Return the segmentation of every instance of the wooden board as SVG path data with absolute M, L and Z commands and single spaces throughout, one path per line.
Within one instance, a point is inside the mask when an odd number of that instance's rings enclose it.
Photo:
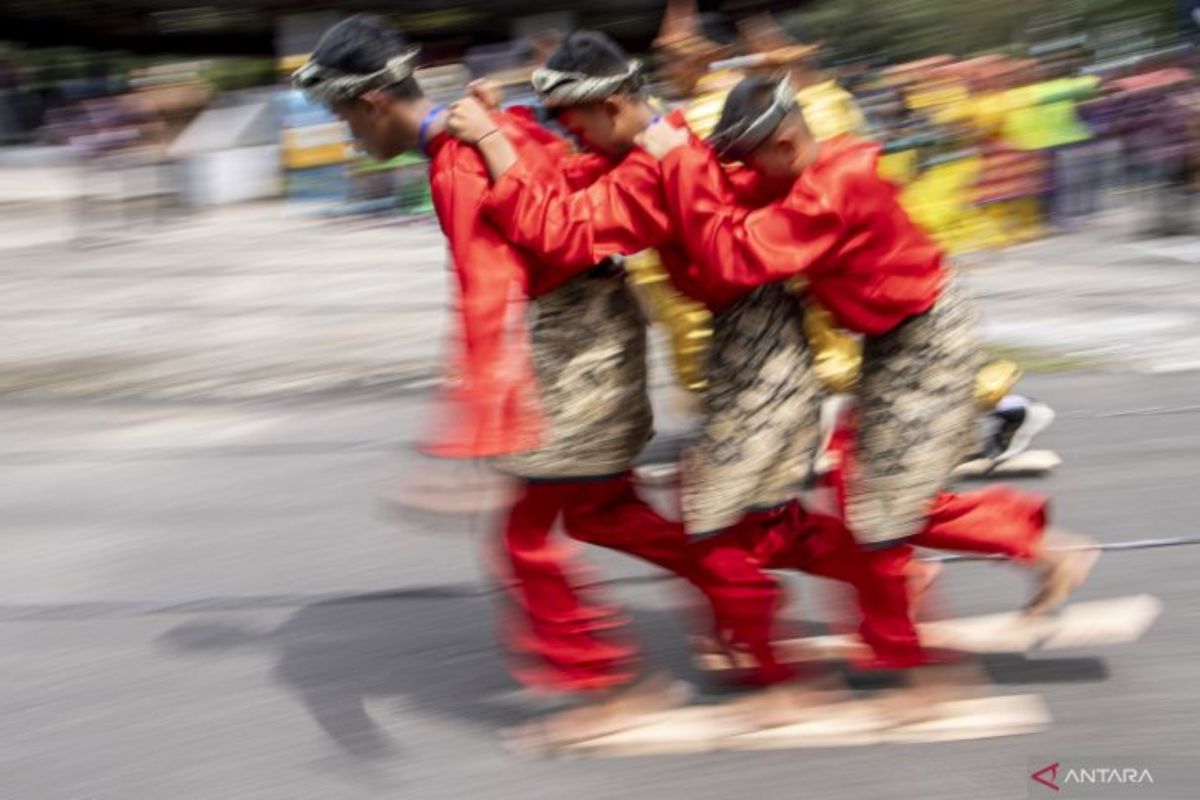
M 856 700 L 826 707 L 819 716 L 810 722 L 750 732 L 741 731 L 720 706 L 691 706 L 648 717 L 644 726 L 573 745 L 558 752 L 567 756 L 640 756 L 688 753 L 859 746 L 899 743 L 945 742 L 1029 734 L 1044 730 L 1052 720 L 1039 695 L 1027 695 L 989 696 L 945 702 L 936 706 L 932 718 L 918 723 L 896 726 L 879 713 L 879 705 L 868 700 Z
M 1045 475 L 1061 465 L 1062 459 L 1052 450 L 1029 450 L 999 464 L 995 464 L 987 459 L 978 459 L 962 463 L 956 468 L 952 477 L 961 480 L 980 480 L 1022 477 L 1037 477 Z M 665 487 L 677 485 L 679 480 L 678 464 L 673 463 L 657 463 L 638 466 L 634 469 L 635 480 L 640 484 L 651 487 Z M 826 460 L 817 462 L 816 471 L 821 473 L 833 468 L 832 462 Z
M 918 627 L 924 645 L 980 653 L 1024 652 L 1035 649 L 1050 650 L 1110 646 L 1138 641 L 1161 614 L 1162 602 L 1150 595 L 1135 595 L 1110 599 L 1069 604 L 1055 615 L 1030 619 L 1017 612 L 1010 612 L 923 623 Z M 792 663 L 857 658 L 868 654 L 866 646 L 854 635 L 829 635 L 788 640 L 779 643 L 780 657 Z M 728 670 L 733 666 L 724 654 L 704 654 L 696 657 L 697 667 L 708 670 Z
M 1033 477 L 1044 475 L 1061 465 L 1062 459 L 1052 450 L 1028 450 L 998 464 L 986 459 L 979 459 L 965 462 L 955 469 L 952 477 L 963 480 L 977 480 L 998 478 Z

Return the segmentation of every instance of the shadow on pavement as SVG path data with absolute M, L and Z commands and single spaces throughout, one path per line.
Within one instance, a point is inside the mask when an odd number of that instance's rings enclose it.
M 175 655 L 212 658 L 250 648 L 270 651 L 276 658 L 274 678 L 291 692 L 343 753 L 362 760 L 395 757 L 401 747 L 366 709 L 367 700 L 394 700 L 399 714 L 410 709 L 492 730 L 514 724 L 530 712 L 512 696 L 517 685 L 509 679 L 493 630 L 496 596 L 458 597 L 396 591 L 328 600 L 302 607 L 275 630 L 262 631 L 222 621 L 189 622 L 173 628 L 161 637 L 158 645 Z M 647 660 L 689 678 L 690 661 L 674 610 L 636 613 L 632 632 L 646 648 Z
M 399 756 L 400 746 L 366 709 L 367 700 L 394 701 L 398 715 L 409 709 L 491 730 L 514 724 L 530 712 L 529 701 L 516 701 L 493 630 L 496 597 L 482 594 L 472 597 L 426 589 L 349 596 L 303 606 L 275 630 L 262 631 L 218 621 L 188 622 L 169 631 L 158 640 L 165 650 L 188 657 L 212 657 L 246 648 L 265 649 L 275 656 L 274 678 L 293 694 L 342 753 L 359 761 Z M 696 674 L 680 626 L 689 618 L 677 609 L 639 610 L 634 616 L 633 632 L 646 650 L 646 660 L 719 695 L 724 693 L 715 677 Z M 1028 658 L 1020 654 L 989 655 L 982 659 L 990 678 L 1000 685 L 1104 681 L 1109 676 L 1103 660 L 1092 658 Z M 892 682 L 888 675 L 854 673 L 850 683 L 858 689 L 882 688 Z M 791 623 L 817 634 L 823 626 L 813 623 Z

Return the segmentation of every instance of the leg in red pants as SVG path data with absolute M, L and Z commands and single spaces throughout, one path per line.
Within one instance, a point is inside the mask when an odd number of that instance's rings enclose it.
M 842 521 L 831 516 L 808 513 L 796 502 L 790 509 L 790 522 L 793 534 L 788 546 L 773 552 L 765 563 L 768 568 L 797 570 L 847 584 L 855 590 L 860 614 L 859 634 L 875 656 L 866 668 L 899 669 L 920 665 L 926 661 L 910 611 L 908 580 L 913 549 L 904 544 L 876 551 L 862 550 Z
M 923 659 L 912 612 L 910 585 L 912 546 L 948 551 L 996 555 L 1024 564 L 1032 563 L 1039 555 L 1045 530 L 1045 499 L 1003 486 L 994 486 L 979 491 L 960 494 L 944 492 L 937 497 L 921 532 L 904 543 L 880 550 L 863 552 L 859 590 L 863 613 L 862 637 L 875 653 L 875 666 L 892 669 L 918 665 Z M 852 546 L 854 537 L 847 537 Z
M 564 522 L 568 535 L 576 539 L 632 555 L 661 567 L 693 584 L 706 598 L 711 607 L 716 628 L 726 640 L 752 653 L 758 665 L 754 681 L 761 684 L 777 683 L 792 677 L 792 670 L 777 660 L 772 644 L 772 628 L 785 596 L 778 582 L 763 570 L 752 554 L 753 540 L 765 533 L 767 524 L 761 515 L 749 514 L 739 525 L 719 535 L 696 542 L 690 540 L 681 523 L 667 521 L 637 496 L 628 473 L 608 480 L 577 482 L 575 492 L 564 508 Z
M 1043 497 L 1002 486 L 993 486 L 978 491 L 959 494 L 943 492 L 933 502 L 924 529 L 906 542 L 876 551 L 860 549 L 842 520 L 800 512 L 796 524 L 798 532 L 793 549 L 779 556 L 779 564 L 850 584 L 857 592 L 862 619 L 859 633 L 874 653 L 873 667 L 898 668 L 920 664 L 923 658 L 912 614 L 909 578 L 912 573 L 912 546 L 951 551 L 1001 556 L 1021 564 L 1036 565 L 1046 557 L 1043 543 L 1046 527 L 1046 501 Z M 838 494 L 839 506 L 844 506 L 846 468 L 853 456 L 853 426 L 847 424 L 835 433 L 831 445 L 840 466 L 827 477 Z
M 610 608 L 588 601 L 583 586 L 583 569 L 573 560 L 572 545 L 554 532 L 554 525 L 576 491 L 573 483 L 523 482 L 510 511 L 503 531 L 502 552 L 497 555 L 511 605 L 503 609 L 500 625 L 507 644 L 519 659 L 512 669 L 516 678 L 529 687 L 567 692 L 599 690 L 630 683 L 635 674 L 636 648 L 617 639 L 615 633 L 624 621 Z
M 1041 550 L 1047 522 L 1047 500 L 1043 497 L 999 484 L 978 491 L 959 493 L 942 492 L 935 500 L 930 510 L 925 528 L 909 541 L 915 546 L 957 552 L 1002 556 L 1020 563 L 1030 563 L 1036 560 Z
M 778 662 L 771 644 L 772 627 L 784 596 L 780 585 L 760 567 L 745 544 L 767 530 L 764 521 L 751 514 L 739 527 L 704 542 L 691 542 L 680 524 L 665 520 L 636 495 L 628 474 L 611 478 L 556 482 L 525 482 L 509 516 L 503 539 L 511 586 L 509 592 L 521 614 L 506 616 L 504 629 L 511 648 L 534 663 L 516 668 L 517 677 L 528 685 L 565 691 L 604 689 L 628 683 L 634 678 L 634 648 L 615 639 L 613 631 L 624 623 L 611 609 L 586 601 L 577 568 L 572 567 L 569 549 L 551 533 L 559 514 L 570 538 L 623 552 L 654 564 L 688 581 L 702 592 L 710 604 L 717 629 L 725 633 L 729 641 L 751 652 L 759 664 L 755 681 L 766 685 L 790 678 L 792 670 Z
M 1060 604 L 1085 581 L 1098 557 L 1091 539 L 1057 530 L 1052 534 L 1059 546 L 1072 546 L 1065 549 L 1055 549 L 1048 546 L 1047 502 L 1040 496 L 1001 486 L 994 486 L 980 491 L 960 494 L 942 493 L 933 502 L 926 528 L 911 540 L 914 545 L 952 551 L 999 556 L 1038 572 L 1039 578 L 1034 596 L 1024 609 L 1026 614 L 1035 615 L 1043 613 Z
M 779 552 L 766 562 L 768 567 L 795 569 L 851 585 L 857 594 L 861 619 L 859 634 L 875 655 L 873 661 L 864 667 L 897 669 L 915 666 L 925 662 L 911 610 L 912 545 L 952 551 L 1000 555 L 1020 563 L 1032 563 L 1038 558 L 1045 527 L 1045 499 L 998 485 L 979 491 L 961 494 L 943 493 L 936 500 L 925 528 L 908 542 L 877 550 L 861 549 L 842 521 L 829 516 L 806 513 L 798 504 L 794 508 L 794 535 L 791 546 Z

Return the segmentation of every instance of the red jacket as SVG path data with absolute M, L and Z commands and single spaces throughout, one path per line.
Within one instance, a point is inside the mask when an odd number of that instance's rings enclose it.
M 431 194 L 437 217 L 449 245 L 452 270 L 458 285 L 459 342 L 448 388 L 444 393 L 440 419 L 424 449 L 436 456 L 465 458 L 486 457 L 527 450 L 537 444 L 540 419 L 536 409 L 536 391 L 523 321 L 524 301 L 528 288 L 528 276 L 539 272 L 539 263 L 528 253 L 511 244 L 482 214 L 482 201 L 490 182 L 486 166 L 475 148 L 443 134 L 429 142 Z M 496 114 L 496 121 L 524 157 L 534 162 L 565 153 L 563 145 L 549 133 L 514 115 Z
M 696 142 L 671 152 L 662 163 L 664 192 L 677 235 L 704 272 L 714 274 L 713 281 L 744 290 L 799 275 L 807 279 L 809 293 L 835 316 L 841 326 L 868 335 L 883 334 L 913 315 L 924 313 L 934 305 L 947 278 L 940 249 L 909 219 L 897 200 L 897 187 L 877 175 L 878 146 L 846 136 L 823 143 L 816 159 L 795 182 L 786 196 L 756 208 L 730 202 L 731 188 L 725 172 L 710 149 Z
M 657 250 L 674 284 L 681 292 L 717 311 L 746 293 L 744 287 L 724 280 L 721 274 L 698 269 L 677 237 L 662 190 L 660 164 L 646 152 L 636 147 L 619 160 L 610 160 L 592 153 L 546 159 L 526 152 L 492 187 L 485 202 L 486 213 L 513 242 L 538 255 L 540 263 L 531 277 L 531 290 L 535 295 L 551 289 L 612 255 L 629 255 L 652 247 Z M 675 111 L 666 119 L 678 127 L 684 127 L 683 115 Z

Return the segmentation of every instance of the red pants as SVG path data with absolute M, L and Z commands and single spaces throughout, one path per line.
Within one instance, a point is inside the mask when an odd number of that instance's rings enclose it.
M 1033 557 L 1045 531 L 1045 499 L 1000 485 L 978 491 L 960 494 L 943 493 L 936 499 L 923 532 L 904 543 L 881 550 L 862 550 L 843 521 L 829 516 L 805 513 L 798 503 L 793 509 L 795 535 L 787 546 L 772 553 L 759 553 L 767 569 L 794 569 L 848 584 L 855 590 L 861 617 L 859 634 L 875 655 L 868 667 L 898 669 L 926 663 L 910 608 L 909 575 L 914 546 L 947 551 L 1000 555 L 1015 561 L 1026 561 Z
M 503 534 L 502 570 L 518 613 L 504 616 L 502 626 L 508 645 L 522 658 L 514 673 L 526 685 L 563 691 L 582 691 L 608 688 L 629 682 L 635 674 L 635 648 L 618 637 L 624 621 L 614 609 L 590 599 L 566 543 L 551 531 L 560 516 L 566 533 L 573 539 L 628 553 L 668 570 L 700 589 L 712 607 L 715 625 L 729 640 L 753 653 L 760 665 L 756 679 L 766 684 L 790 678 L 791 669 L 776 660 L 771 644 L 772 626 L 783 599 L 782 589 L 741 543 L 743 537 L 762 538 L 772 519 L 753 514 L 731 531 L 700 543 L 691 541 L 680 524 L 665 520 L 636 495 L 628 474 L 606 479 L 524 483 L 511 510 Z
M 871 667 L 894 669 L 926 664 L 911 611 L 908 584 L 913 547 L 1001 556 L 1019 562 L 1031 561 L 1040 546 L 1046 528 L 1046 499 L 999 484 L 977 491 L 958 494 L 943 492 L 933 500 L 923 531 L 903 543 L 876 551 L 860 549 L 850 531 L 840 519 L 796 511 L 796 535 L 790 548 L 776 553 L 766 566 L 774 568 L 793 568 L 850 584 L 856 591 L 861 616 L 860 635 L 875 655 Z M 853 427 L 845 426 L 836 433 L 832 445 L 843 464 L 852 457 Z M 829 478 L 844 509 L 844 472 L 837 468 Z

